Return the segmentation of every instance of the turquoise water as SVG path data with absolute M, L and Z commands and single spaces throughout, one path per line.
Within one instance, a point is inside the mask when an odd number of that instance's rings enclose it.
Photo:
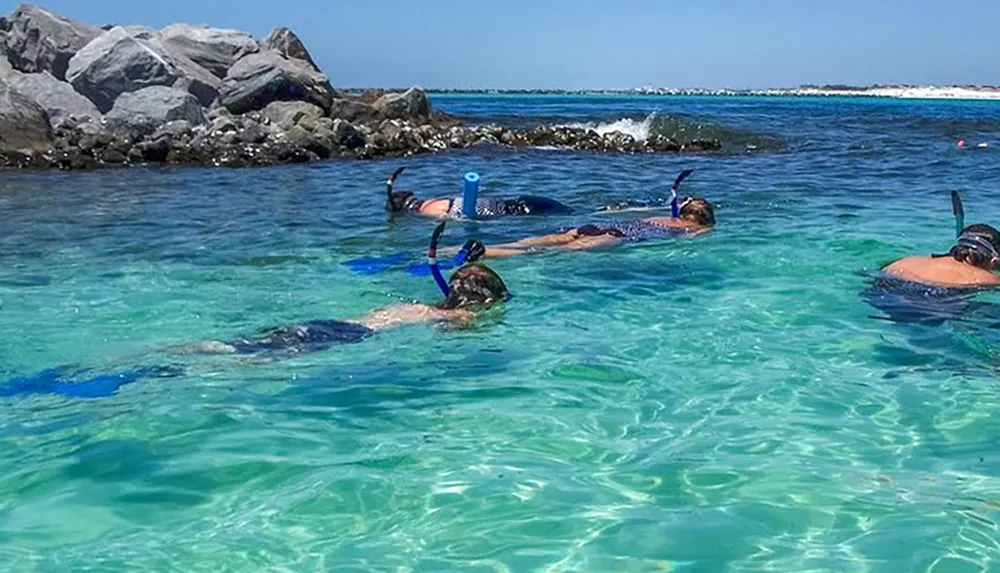
M 383 333 L 362 343 L 266 365 L 223 357 L 188 359 L 184 377 L 140 381 L 96 401 L 46 395 L 0 397 L 0 565 L 4 571 L 716 571 L 983 571 L 1000 569 L 1000 436 L 997 321 L 985 317 L 927 327 L 888 322 L 859 295 L 868 280 L 858 272 L 911 253 L 941 252 L 953 237 L 948 190 L 962 190 L 969 222 L 1000 219 L 992 188 L 1000 172 L 1000 105 L 985 103 L 739 98 L 441 97 L 435 104 L 476 121 L 542 117 L 576 123 L 671 115 L 738 137 L 781 142 L 763 152 L 702 156 L 621 156 L 489 150 L 375 162 L 338 162 L 254 170 L 150 169 L 88 173 L 3 174 L 0 179 L 0 373 L 6 379 L 68 363 L 107 371 L 176 359 L 162 350 L 174 345 L 321 317 L 349 318 L 392 303 L 438 298 L 432 280 L 398 272 L 358 277 L 340 263 L 356 256 L 424 249 L 432 221 L 386 219 L 381 202 L 384 178 L 400 163 L 410 166 L 401 185 L 427 195 L 457 193 L 462 173 L 475 168 L 491 194 L 538 193 L 587 210 L 611 199 L 663 197 L 677 170 L 696 168 L 683 189 L 716 202 L 719 227 L 710 235 L 596 252 L 524 257 L 493 262 L 515 295 L 506 308 L 466 331 L 420 325 Z M 614 216 L 578 215 L 449 225 L 446 242 L 508 240 Z M 990 150 L 961 152 L 953 147 L 958 137 L 994 143 Z

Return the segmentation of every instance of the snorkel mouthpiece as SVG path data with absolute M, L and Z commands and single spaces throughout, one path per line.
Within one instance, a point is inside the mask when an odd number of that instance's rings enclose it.
M 447 222 L 441 222 L 435 229 L 432 234 L 427 256 L 431 273 L 437 285 L 445 297 L 449 296 L 450 290 L 448 283 L 443 276 L 441 272 L 436 258 L 437 248 L 440 237 L 443 233 Z
M 681 182 L 686 178 L 693 173 L 693 169 L 689 169 L 681 172 L 674 181 L 671 187 L 671 199 L 670 203 L 671 207 L 671 216 L 675 219 L 679 218 L 680 210 L 678 200 L 678 192 Z

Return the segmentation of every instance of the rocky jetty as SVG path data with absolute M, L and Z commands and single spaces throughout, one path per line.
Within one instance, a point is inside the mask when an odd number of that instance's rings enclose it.
M 336 90 L 293 31 L 280 26 L 259 43 L 248 32 L 178 24 L 159 31 L 140 26 L 90 26 L 36 6 L 22 5 L 0 21 L 0 168 L 44 168 L 81 169 L 150 163 L 244 166 L 315 161 L 332 157 L 369 158 L 427 153 L 489 145 L 515 148 L 544 147 L 607 153 L 666 153 L 715 151 L 722 148 L 717 140 L 677 141 L 657 134 L 640 142 L 618 131 L 601 135 L 588 129 L 542 125 L 526 130 L 497 125 L 468 125 L 433 108 L 425 92 L 415 87 L 400 93 L 368 92 L 351 97 Z

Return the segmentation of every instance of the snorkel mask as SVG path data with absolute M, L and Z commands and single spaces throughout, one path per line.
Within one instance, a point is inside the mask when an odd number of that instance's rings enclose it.
M 1000 260 L 1000 253 L 990 240 L 991 236 L 975 230 L 964 230 L 964 207 L 959 193 L 953 190 L 951 193 L 953 214 L 954 214 L 957 240 L 955 245 L 964 247 L 976 253 L 981 257 L 989 261 L 991 266 L 996 265 Z
M 995 266 L 1000 259 L 1000 254 L 994 246 L 987 236 L 973 231 L 967 231 L 960 234 L 956 242 L 956 246 L 962 246 L 975 252 L 984 258 L 990 261 L 991 266 Z

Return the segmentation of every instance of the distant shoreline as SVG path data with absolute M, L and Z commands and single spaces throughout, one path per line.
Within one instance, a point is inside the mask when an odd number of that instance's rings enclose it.
M 794 97 L 862 97 L 910 99 L 1000 100 L 1000 87 L 992 86 L 900 86 L 863 87 L 843 86 L 805 86 L 797 88 L 750 89 L 651 88 L 574 90 L 552 89 L 481 89 L 435 88 L 426 89 L 427 94 L 450 95 L 580 95 L 589 96 L 614 95 L 637 96 L 755 96 Z M 358 93 L 375 89 L 382 90 L 386 88 L 347 88 L 347 92 Z

